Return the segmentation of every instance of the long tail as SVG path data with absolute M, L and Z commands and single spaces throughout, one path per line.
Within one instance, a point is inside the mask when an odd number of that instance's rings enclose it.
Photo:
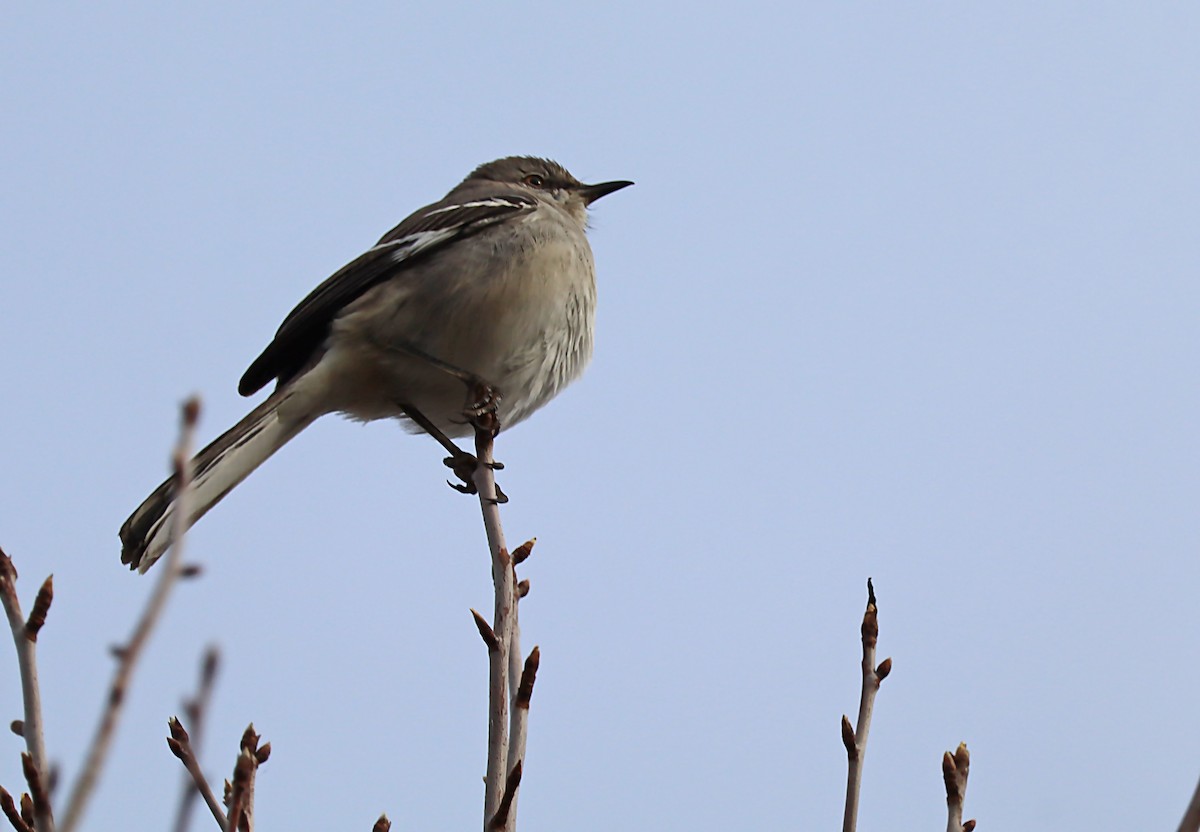
M 316 414 L 297 419 L 281 420 L 279 407 L 287 397 L 286 389 L 272 395 L 231 428 L 198 453 L 193 460 L 192 490 L 189 496 L 192 511 L 186 526 L 191 526 L 248 475 L 316 418 Z M 173 481 L 169 479 L 161 484 L 133 513 L 122 526 L 119 533 L 122 544 L 122 562 L 144 574 L 169 546 L 174 506 Z

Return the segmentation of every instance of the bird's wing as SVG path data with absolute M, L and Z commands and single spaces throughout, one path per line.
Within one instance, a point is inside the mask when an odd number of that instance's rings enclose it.
M 342 268 L 315 288 L 284 320 L 272 341 L 247 369 L 239 383 L 239 393 L 245 396 L 254 393 L 275 378 L 285 382 L 302 369 L 325 338 L 333 320 L 343 308 L 372 287 L 427 257 L 433 256 L 485 228 L 536 210 L 537 202 L 532 198 L 517 194 L 498 194 L 465 199 L 451 197 L 415 212 L 382 237 L 378 244 Z

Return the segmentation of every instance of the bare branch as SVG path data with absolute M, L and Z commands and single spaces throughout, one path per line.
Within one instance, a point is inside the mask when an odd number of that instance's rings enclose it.
M 204 654 L 195 695 L 184 703 L 184 711 L 192 728 L 191 737 L 176 717 L 169 721 L 173 738 L 182 743 L 191 761 L 177 753 L 187 769 L 187 774 L 182 790 L 174 828 L 175 832 L 186 832 L 189 826 L 195 799 L 200 794 L 214 813 L 220 827 L 224 828 L 225 820 L 224 815 L 201 770 L 198 760 L 202 744 L 203 731 L 219 664 L 219 652 L 211 645 Z M 176 731 L 176 726 L 182 734 L 182 741 Z
M 497 816 L 505 796 L 508 770 L 506 766 L 509 756 L 509 719 L 510 683 L 509 659 L 516 624 L 517 600 L 513 562 L 505 544 L 499 513 L 499 493 L 495 484 L 493 450 L 494 429 L 481 421 L 476 426 L 476 446 L 478 462 L 473 479 L 479 498 L 492 561 L 492 573 L 495 592 L 494 616 L 491 628 L 495 638 L 495 645 L 489 642 L 489 731 L 488 756 L 485 786 L 484 826 L 486 831 L 492 828 L 490 821 Z
M 975 826 L 975 820 L 962 821 L 963 807 L 969 771 L 970 756 L 965 743 L 960 743 L 953 755 L 948 751 L 943 754 L 942 767 L 947 797 L 948 813 L 947 832 L 971 832 Z
M 180 574 L 186 520 L 190 515 L 191 452 L 194 431 L 200 411 L 199 398 L 191 397 L 182 405 L 180 436 L 173 455 L 176 500 L 172 520 L 171 545 L 160 571 L 158 580 L 128 642 L 117 651 L 117 662 L 106 703 L 83 765 L 68 798 L 61 828 L 62 832 L 74 832 L 99 779 L 122 710 L 132 673 L 149 638 L 161 615 L 172 589 Z
M 891 671 L 891 659 L 885 659 L 877 668 L 874 663 L 878 633 L 877 605 L 872 582 L 868 579 L 868 600 L 861 627 L 861 635 L 863 648 L 862 669 L 862 687 L 856 728 L 852 728 L 846 715 L 842 719 L 842 739 L 847 750 L 848 766 L 846 798 L 842 832 L 853 832 L 856 828 L 858 807 L 860 802 L 863 764 L 872 715 L 874 700 L 882 681 Z
M 48 782 L 49 768 L 45 745 L 36 655 L 37 634 L 44 623 L 52 595 L 52 580 L 48 578 L 39 591 L 34 604 L 34 613 L 27 623 L 23 618 L 16 588 L 17 572 L 9 556 L 0 549 L 0 603 L 4 608 L 11 630 L 16 651 L 24 705 L 24 717 L 20 726 L 20 734 L 25 740 L 29 763 L 43 796 L 35 820 L 25 820 L 26 824 L 35 827 L 40 832 L 51 832 L 55 827 L 48 800 L 45 796 L 44 784 Z M 28 767 L 25 776 L 30 779 Z

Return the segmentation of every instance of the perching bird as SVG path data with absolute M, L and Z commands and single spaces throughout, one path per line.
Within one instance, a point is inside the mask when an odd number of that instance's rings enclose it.
M 237 389 L 246 397 L 276 379 L 275 392 L 199 453 L 194 459 L 189 527 L 271 455 L 321 415 L 337 412 L 362 421 L 397 417 L 412 431 L 430 433 L 452 451 L 448 463 L 462 476 L 461 462 L 473 460 L 448 440 L 473 433 L 473 419 L 492 412 L 503 428 L 521 422 L 581 374 L 592 353 L 595 297 L 594 261 L 585 233 L 589 204 L 632 183 L 624 180 L 584 186 L 558 163 L 534 157 L 509 157 L 479 166 L 442 200 L 412 213 L 374 246 L 319 285 L 284 320 L 272 341 L 244 373 Z M 161 483 L 120 529 L 123 563 L 144 573 L 169 546 L 173 506 L 172 481 Z

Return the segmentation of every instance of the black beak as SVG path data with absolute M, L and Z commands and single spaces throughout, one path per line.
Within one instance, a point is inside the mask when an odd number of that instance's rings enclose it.
M 604 196 L 634 184 L 632 181 L 625 181 L 613 181 L 590 185 L 583 185 L 576 189 L 578 194 L 584 199 L 585 204 L 589 205 Z

